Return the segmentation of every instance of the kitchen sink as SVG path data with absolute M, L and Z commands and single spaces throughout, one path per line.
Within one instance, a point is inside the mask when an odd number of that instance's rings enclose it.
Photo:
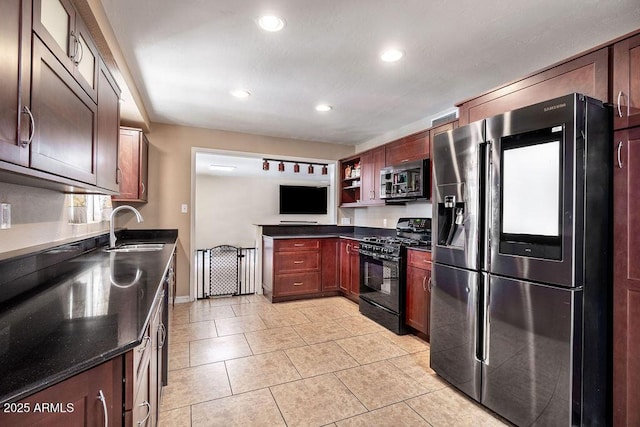
M 117 246 L 114 248 L 107 248 L 106 251 L 111 252 L 141 252 L 158 251 L 163 249 L 165 244 L 163 243 L 134 243 L 130 244 L 124 244 Z

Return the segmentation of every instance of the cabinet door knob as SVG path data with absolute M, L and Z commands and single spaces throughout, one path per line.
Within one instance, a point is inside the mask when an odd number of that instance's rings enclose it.
M 97 399 L 100 400 L 102 404 L 104 416 L 104 427 L 108 427 L 109 423 L 108 422 L 108 412 L 107 408 L 106 399 L 102 390 L 99 390 Z

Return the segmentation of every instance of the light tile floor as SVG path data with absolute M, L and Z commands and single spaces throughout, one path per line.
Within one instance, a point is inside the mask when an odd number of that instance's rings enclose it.
M 429 344 L 412 335 L 398 336 L 359 314 L 357 305 L 345 298 L 337 297 L 272 304 L 259 294 L 197 301 L 170 307 L 169 336 L 169 385 L 164 388 L 159 425 L 168 427 L 183 426 L 493 426 L 508 425 L 452 388 L 429 368 Z

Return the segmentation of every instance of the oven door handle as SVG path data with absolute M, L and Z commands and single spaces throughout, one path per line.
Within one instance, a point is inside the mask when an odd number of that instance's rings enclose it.
M 378 254 L 372 252 L 364 251 L 361 249 L 358 254 L 363 255 L 363 257 L 363 261 L 367 262 L 364 258 L 365 257 L 367 257 L 377 261 L 383 261 L 398 262 L 400 261 L 400 257 L 396 257 Z
M 365 301 L 365 302 L 385 311 L 392 314 L 396 315 L 398 314 L 387 308 L 379 304 L 361 296 L 360 299 Z

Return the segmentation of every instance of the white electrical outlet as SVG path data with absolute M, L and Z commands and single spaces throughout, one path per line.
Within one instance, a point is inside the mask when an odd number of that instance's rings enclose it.
M 188 213 L 188 205 L 186 204 L 182 204 L 181 207 L 181 213 Z
M 350 218 L 346 217 L 345 218 L 341 218 L 341 225 L 350 225 L 351 221 Z
M 388 222 L 386 218 L 384 218 L 382 222 L 383 222 L 383 227 L 387 227 Z
M 11 228 L 11 205 L 7 203 L 0 203 L 0 229 L 7 229 Z

